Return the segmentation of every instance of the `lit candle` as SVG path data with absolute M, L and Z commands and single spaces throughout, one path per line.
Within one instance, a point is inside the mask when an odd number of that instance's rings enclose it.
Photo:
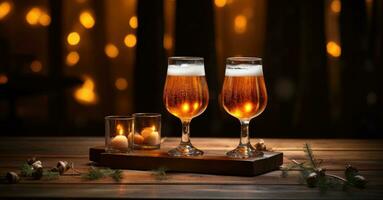
M 112 148 L 121 151 L 127 151 L 129 147 L 128 139 L 124 134 L 124 130 L 122 126 L 121 125 L 117 125 L 117 134 L 112 140 L 110 144 Z
M 160 144 L 160 138 L 159 133 L 160 132 L 156 131 L 155 126 L 151 126 L 153 127 L 148 127 L 144 128 L 141 132 L 141 136 L 142 135 L 144 139 L 144 143 L 148 145 L 156 145 Z

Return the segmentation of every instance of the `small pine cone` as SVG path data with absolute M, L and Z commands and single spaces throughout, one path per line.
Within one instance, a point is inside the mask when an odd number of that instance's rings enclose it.
M 37 180 L 42 178 L 43 174 L 43 168 L 41 167 L 37 168 L 35 168 L 33 174 L 32 172 L 32 177 Z
M 17 183 L 20 181 L 20 177 L 16 174 L 18 173 L 12 172 L 8 172 L 6 175 L 6 179 L 8 183 L 12 184 Z
M 355 181 L 353 181 L 355 186 L 359 188 L 365 188 L 366 183 L 367 185 L 367 181 L 363 176 L 359 175 L 355 175 L 353 179 Z
M 266 145 L 264 144 L 264 140 L 260 139 L 259 142 L 258 141 L 255 145 L 256 150 L 261 151 L 266 151 Z
M 56 169 L 57 167 L 59 174 L 60 172 L 60 175 L 64 174 L 66 171 L 70 169 L 70 166 L 68 162 L 66 161 L 59 161 L 57 164 Z
M 35 169 L 40 168 L 42 168 L 42 162 L 38 160 L 34 162 L 34 164 L 33 162 L 31 166 Z
M 309 188 L 310 187 L 315 187 L 317 184 L 318 180 L 318 176 L 316 172 L 313 172 L 309 174 L 306 178 L 306 182 Z
M 27 163 L 30 165 L 31 165 L 37 161 L 36 157 L 32 157 L 32 158 L 27 159 Z

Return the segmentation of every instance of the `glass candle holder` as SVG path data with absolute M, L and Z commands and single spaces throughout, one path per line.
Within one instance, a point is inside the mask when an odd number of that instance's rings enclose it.
M 134 123 L 134 131 L 135 133 L 133 137 L 133 145 L 134 149 L 158 149 L 160 148 L 161 138 L 161 114 L 155 113 L 135 113 L 134 115 L 133 113 Z
M 133 143 L 132 139 L 128 139 L 133 136 L 134 130 L 134 120 L 132 116 L 108 116 L 106 117 L 105 118 L 105 142 L 106 152 L 115 153 L 126 153 L 132 150 L 133 148 Z

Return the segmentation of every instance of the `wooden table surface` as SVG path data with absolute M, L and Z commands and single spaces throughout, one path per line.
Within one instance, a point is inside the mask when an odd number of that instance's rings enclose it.
M 150 171 L 123 170 L 123 180 L 118 184 L 109 178 L 95 181 L 84 180 L 79 176 L 64 175 L 55 180 L 23 180 L 18 184 L 5 184 L 3 179 L 0 185 L 0 198 L 6 199 L 13 198 L 63 198 L 67 199 L 96 198 L 100 199 L 117 198 L 163 198 L 168 199 L 172 198 L 183 199 L 187 198 L 220 199 L 232 198 L 239 199 L 349 199 L 383 199 L 383 140 L 322 139 L 265 139 L 266 145 L 276 151 L 282 151 L 284 155 L 284 163 L 288 163 L 290 159 L 302 160 L 306 157 L 302 149 L 303 145 L 306 141 L 311 144 L 317 158 L 325 160 L 321 166 L 331 173 L 343 176 L 343 170 L 348 163 L 358 168 L 369 181 L 366 189 L 352 189 L 346 192 L 339 190 L 331 190 L 323 194 L 316 188 L 309 188 L 299 183 L 299 172 L 293 172 L 286 178 L 281 177 L 281 171 L 276 171 L 254 177 L 242 177 L 184 173 L 167 173 L 167 180 L 157 180 Z M 2 176 L 8 171 L 17 171 L 22 164 L 28 157 L 35 156 L 40 159 L 45 167 L 52 167 L 60 160 L 72 161 L 80 172 L 86 172 L 89 167 L 88 148 L 103 145 L 103 138 L 81 137 L 57 138 L 53 137 L 47 138 L 36 137 L 38 138 L 0 138 L 0 172 Z M 222 153 L 235 147 L 239 139 L 192 138 L 193 144 L 205 151 L 222 151 Z M 163 148 L 169 148 L 175 146 L 180 138 L 167 138 L 163 144 Z

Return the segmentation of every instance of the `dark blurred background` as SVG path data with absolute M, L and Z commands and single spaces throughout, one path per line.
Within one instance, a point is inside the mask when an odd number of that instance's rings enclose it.
M 192 136 L 219 137 L 239 137 L 239 122 L 224 111 L 217 101 L 223 80 L 226 56 L 255 56 L 263 58 L 264 72 L 269 98 L 266 110 L 251 122 L 251 135 L 261 137 L 298 137 L 313 138 L 318 137 L 381 138 L 383 130 L 383 85 L 382 81 L 383 49 L 383 0 L 292 0 L 288 1 L 268 0 L 115 0 L 111 1 L 103 0 L 0 0 L 0 136 L 102 136 L 104 132 L 104 116 L 115 114 L 130 114 L 136 112 L 158 112 L 163 114 L 163 136 L 180 136 L 181 123 L 166 111 L 162 101 L 162 93 L 167 67 L 167 56 L 200 56 L 205 58 L 205 67 L 210 93 L 210 102 L 207 110 L 192 121 L 191 128 Z

